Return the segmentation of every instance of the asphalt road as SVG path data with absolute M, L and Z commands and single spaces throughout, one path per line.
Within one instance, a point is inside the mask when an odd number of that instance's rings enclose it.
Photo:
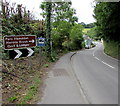
M 106 55 L 103 51 L 103 47 L 102 43 L 97 43 L 97 46 L 93 48 L 80 51 L 76 52 L 71 52 L 61 57 L 59 60 L 49 72 L 47 77 L 46 77 L 44 82 L 45 86 L 45 89 L 43 89 L 43 95 L 41 101 L 37 104 L 118 104 L 118 60 L 117 60 Z
M 42 99 L 37 103 L 39 104 L 88 104 L 88 102 L 84 96 L 84 94 L 83 94 L 80 86 L 77 81 L 75 76 L 74 75 L 71 65 L 70 59 L 71 57 L 74 53 L 70 52 L 72 53 L 69 53 L 61 57 L 54 66 L 49 72 L 47 77 L 45 78 L 44 83 L 45 88 L 43 90 L 43 95 Z
M 76 54 L 72 56 L 71 62 L 73 70 L 78 82 L 79 82 L 86 97 L 90 104 L 118 104 L 118 60 L 117 60 L 106 55 L 103 51 L 103 47 L 102 43 L 97 43 L 97 46 L 94 48 L 77 52 Z

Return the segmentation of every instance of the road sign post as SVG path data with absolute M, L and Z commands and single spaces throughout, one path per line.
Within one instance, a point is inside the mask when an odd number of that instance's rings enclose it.
M 46 38 L 39 37 L 37 40 L 37 46 L 39 46 L 39 61 L 41 67 L 42 59 L 42 47 L 46 45 Z

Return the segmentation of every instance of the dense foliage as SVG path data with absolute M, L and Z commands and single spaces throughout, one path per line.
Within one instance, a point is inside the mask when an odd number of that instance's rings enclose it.
M 51 19 L 50 19 L 52 24 L 51 27 L 52 34 L 49 39 L 52 39 L 52 46 L 54 50 L 59 49 L 57 50 L 66 49 L 70 49 L 68 48 L 77 49 L 75 48 L 80 49 L 81 47 L 82 41 L 83 41 L 81 33 L 82 33 L 82 29 L 81 28 L 83 27 L 79 27 L 80 29 L 78 30 L 73 27 L 76 26 L 76 22 L 78 21 L 78 18 L 75 16 L 76 12 L 74 8 L 71 8 L 72 2 L 52 2 L 51 4 L 52 8 L 50 12 L 51 12 Z M 47 22 L 48 17 L 47 14 L 48 14 L 47 7 L 47 2 L 43 2 L 40 7 L 43 11 L 43 13 L 41 14 L 46 21 L 45 21 L 47 26 L 48 25 Z M 73 35 L 75 39 L 75 40 L 72 39 Z M 73 45 L 73 41 L 74 42 L 74 46 L 70 46 L 72 45 L 71 44 Z M 79 32 L 80 34 L 78 38 L 78 36 Z M 77 33 L 76 31 L 78 31 L 78 35 Z M 45 36 L 48 37 L 48 35 Z M 77 25 L 80 26 L 82 25 Z M 71 42 L 72 40 L 72 43 Z
M 75 9 L 70 6 L 72 6 L 72 2 L 42 2 L 42 5 L 41 3 L 40 7 L 42 10 L 41 16 L 42 15 L 44 19 L 40 21 L 39 20 L 35 20 L 34 17 L 31 12 L 21 5 L 20 4 L 12 3 L 12 4 L 8 2 L 4 1 L 6 2 L 2 2 L 2 9 L 0 13 L 1 13 L 2 23 L 2 34 L 3 36 L 8 35 L 37 35 L 37 37 L 43 36 L 41 37 L 46 37 L 46 54 L 48 54 L 48 56 L 51 56 L 52 50 L 58 50 L 69 49 L 67 50 L 81 49 L 82 47 L 83 38 L 82 35 L 82 26 L 77 23 L 78 19 L 75 15 L 76 14 L 76 10 Z
M 39 32 L 37 33 L 36 30 L 38 31 L 38 30 L 40 26 L 36 24 L 36 23 L 40 23 L 39 21 L 35 21 L 34 18 L 34 17 L 31 12 L 21 5 L 18 4 L 17 6 L 16 3 L 12 3 L 12 5 L 8 2 L 2 2 L 2 9 L 1 13 L 2 23 L 2 33 L 3 37 L 5 35 L 22 35 L 35 34 L 39 35 L 37 34 L 39 33 L 40 35 L 40 32 Z M 33 27 L 38 27 L 36 28 Z M 34 24 L 35 23 L 35 26 Z
M 119 49 L 120 49 L 119 37 L 120 21 L 120 2 L 101 2 L 97 3 L 95 8 L 94 11 L 95 15 L 94 16 L 97 22 L 96 21 L 97 31 L 96 29 L 97 33 L 97 37 L 99 37 L 103 38 L 104 44 L 104 49 L 105 53 L 106 53 L 111 56 L 116 57 L 114 58 L 120 59 L 120 53 Z
M 87 35 L 91 38 L 97 40 L 101 38 L 97 37 L 96 28 L 97 27 L 95 27 L 91 28 L 91 29 L 87 31 Z
M 51 18 L 52 23 L 53 22 L 66 21 L 72 23 L 73 25 L 75 21 L 76 23 L 78 20 L 79 19 L 75 16 L 73 15 L 76 14 L 76 10 L 73 8 L 71 8 L 72 2 L 52 2 L 51 5 L 52 6 L 51 13 L 52 17 Z M 47 15 L 45 14 L 47 14 L 46 9 L 47 8 L 46 5 L 47 2 L 43 2 L 40 6 L 40 8 L 44 11 L 40 14 L 44 17 L 42 18 L 46 18 Z
M 82 33 L 83 27 L 81 25 L 77 24 L 76 25 L 72 27 L 70 34 L 70 39 L 72 43 L 72 46 L 75 48 L 73 49 L 77 49 L 76 50 L 80 48 L 81 50 L 82 46 L 83 38 Z
M 95 15 L 94 16 L 97 22 L 96 21 L 97 29 L 97 35 L 102 37 L 104 40 L 108 41 L 110 40 L 119 41 L 118 37 L 119 33 L 120 25 L 120 3 L 118 2 L 99 2 L 101 3 L 97 3 L 94 11 Z
M 58 49 L 63 49 L 63 47 L 62 43 L 68 40 L 70 35 L 71 25 L 69 22 L 65 21 L 59 21 L 59 25 L 57 22 L 57 27 L 53 28 L 52 31 L 52 36 L 53 44 L 53 48 Z M 56 23 L 54 23 L 53 22 L 53 27 L 54 25 L 55 24 L 56 27 Z
M 6 0 L 3 2 L 1 2 L 1 8 L 2 6 L 0 13 L 0 15 L 2 27 L 1 33 L 2 31 L 2 37 L 4 37 L 6 35 L 31 35 L 44 36 L 45 33 L 44 28 L 44 22 L 43 20 L 39 21 L 40 20 L 35 20 L 33 15 L 32 14 L 29 10 L 26 10 L 26 8 L 19 4 L 7 2 Z M 1 48 L 0 47 L 0 52 L 4 52 L 0 55 L 0 58 L 5 58 L 9 56 L 6 56 L 6 52 L 8 52 L 3 50 L 5 49 Z

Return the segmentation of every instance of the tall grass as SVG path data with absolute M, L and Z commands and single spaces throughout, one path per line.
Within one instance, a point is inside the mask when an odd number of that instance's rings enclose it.
M 120 60 L 120 43 L 119 42 L 111 41 L 107 41 L 109 42 L 104 41 L 104 52 L 108 55 Z

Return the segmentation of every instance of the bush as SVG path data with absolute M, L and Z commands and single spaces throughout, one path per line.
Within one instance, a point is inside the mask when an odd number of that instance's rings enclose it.
M 1 46 L 0 51 L 0 59 L 9 59 L 9 51 L 8 50 L 4 50 Z
M 53 48 L 58 49 L 63 49 L 63 47 L 62 43 L 63 43 L 68 39 L 69 39 L 70 32 L 71 28 L 71 24 L 69 22 L 65 21 L 58 21 L 60 22 L 53 23 L 54 28 L 52 30 L 52 34 Z
M 85 42 L 82 42 L 82 48 L 85 48 Z
M 70 38 L 71 42 L 69 46 L 73 47 L 71 49 L 75 50 L 83 48 L 82 47 L 82 43 L 84 40 L 82 35 L 82 31 L 83 27 L 81 25 L 77 24 L 76 25 L 72 27 L 72 29 L 70 33 Z

